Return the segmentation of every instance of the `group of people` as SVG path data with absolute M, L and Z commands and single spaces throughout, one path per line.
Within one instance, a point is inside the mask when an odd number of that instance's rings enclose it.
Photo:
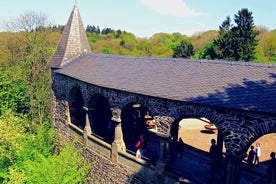
M 214 178 L 216 174 L 220 176 L 221 176 L 224 174 L 220 172 L 222 171 L 221 168 L 223 159 L 223 155 L 222 151 L 218 146 L 215 139 L 211 139 L 211 145 L 209 151 L 210 162 L 211 170 L 211 179 L 213 179 Z
M 249 165 L 250 169 L 251 168 L 255 165 L 259 166 L 259 159 L 261 155 L 261 150 L 260 143 L 256 143 L 256 147 L 255 150 L 253 145 L 252 145 L 248 154 L 247 161 Z M 271 152 L 270 154 L 270 158 L 269 163 L 266 174 L 267 174 L 268 179 L 268 183 L 271 184 L 276 184 L 276 163 L 275 152 Z
M 177 158 L 183 158 L 184 150 L 184 142 L 181 137 L 177 140 L 179 141 L 172 141 L 170 147 L 170 157 Z M 145 136 L 142 134 L 140 134 L 139 139 L 136 144 L 135 146 L 136 148 L 136 158 L 141 159 L 145 151 L 146 144 Z
M 215 178 L 215 174 L 221 175 L 221 168 L 223 159 L 223 155 L 222 151 L 218 146 L 215 139 L 211 139 L 211 144 L 209 152 L 211 169 L 211 178 Z M 256 143 L 256 148 L 252 145 L 248 154 L 247 159 L 250 168 L 252 168 L 254 164 L 255 165 L 258 166 L 260 162 L 259 159 L 261 155 L 261 150 L 260 143 Z M 275 152 L 271 152 L 270 157 L 271 157 L 267 171 L 267 175 L 268 177 L 269 183 L 276 184 L 276 163 Z M 172 150 L 172 157 L 181 158 L 183 157 L 184 147 L 184 143 L 181 137 L 176 141 L 172 140 L 172 146 L 170 150 Z M 143 134 L 141 134 L 138 141 L 135 146 L 136 146 L 137 152 L 136 150 L 136 155 L 137 159 L 141 159 L 144 152 L 146 146 L 146 142 L 145 138 Z
M 259 166 L 259 159 L 261 155 L 261 150 L 260 143 L 256 143 L 256 147 L 255 150 L 253 144 L 250 148 L 250 150 L 248 154 L 247 161 L 250 168 L 252 168 L 254 165 Z
M 171 139 L 169 152 L 170 156 L 170 160 L 172 161 L 176 158 L 182 159 L 184 154 L 184 149 L 185 145 L 183 140 L 180 136 L 178 140 L 173 137 Z

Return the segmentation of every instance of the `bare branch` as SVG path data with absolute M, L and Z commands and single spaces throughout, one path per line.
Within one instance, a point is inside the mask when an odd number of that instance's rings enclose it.
M 36 30 L 40 28 L 46 28 L 51 26 L 51 24 L 46 15 L 47 14 L 42 13 L 38 13 L 34 11 L 29 11 L 15 18 L 11 18 L 9 21 L 5 21 L 3 25 L 3 29 L 10 32 L 18 32 L 22 31 L 29 32 Z

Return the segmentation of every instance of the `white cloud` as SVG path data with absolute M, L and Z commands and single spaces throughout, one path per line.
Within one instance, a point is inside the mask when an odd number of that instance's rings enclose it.
M 170 15 L 183 17 L 198 16 L 203 15 L 202 13 L 194 11 L 187 6 L 183 0 L 140 0 L 142 4 L 150 8 L 159 13 L 164 14 Z

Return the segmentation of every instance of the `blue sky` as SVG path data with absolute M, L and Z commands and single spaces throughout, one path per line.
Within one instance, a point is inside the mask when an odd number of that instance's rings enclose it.
M 164 32 L 168 33 L 179 32 L 190 36 L 195 33 L 210 30 L 217 30 L 228 15 L 233 20 L 235 14 L 243 8 L 248 8 L 253 14 L 255 25 L 265 27 L 270 30 L 276 29 L 276 0 L 233 0 L 229 1 L 217 0 L 96 0 L 77 0 L 77 4 L 80 11 L 83 22 L 85 26 L 90 25 L 98 26 L 102 29 L 107 27 L 115 29 L 119 29 L 131 32 L 138 37 L 150 37 L 155 33 Z M 67 21 L 76 0 L 0 0 L 0 24 L 14 17 L 16 17 L 29 11 L 34 11 L 39 13 L 44 12 L 53 24 L 64 25 Z

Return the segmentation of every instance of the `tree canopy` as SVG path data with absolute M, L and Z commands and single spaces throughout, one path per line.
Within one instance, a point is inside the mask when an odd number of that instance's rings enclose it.
M 217 39 L 215 39 L 214 44 L 215 49 L 217 54 L 216 58 L 220 59 L 224 59 L 238 61 L 251 61 L 255 59 L 255 48 L 259 42 L 256 37 L 259 33 L 255 29 L 252 13 L 248 9 L 244 8 L 239 11 L 234 18 L 236 25 L 232 25 L 230 17 L 227 17 L 220 27 L 219 31 L 219 35 Z
M 0 183 L 81 183 L 86 180 L 86 175 L 89 169 L 88 165 L 79 154 L 79 150 L 74 149 L 74 143 L 65 145 L 64 147 L 57 144 L 56 133 L 50 127 L 50 105 L 51 103 L 50 70 L 47 66 L 47 62 L 53 54 L 60 36 L 60 27 L 45 27 L 44 20 L 46 20 L 44 16 L 40 18 L 41 14 L 27 13 L 15 19 L 11 27 L 7 25 L 7 32 L 0 33 L 0 39 L 1 43 L 0 50 L 0 132 Z

